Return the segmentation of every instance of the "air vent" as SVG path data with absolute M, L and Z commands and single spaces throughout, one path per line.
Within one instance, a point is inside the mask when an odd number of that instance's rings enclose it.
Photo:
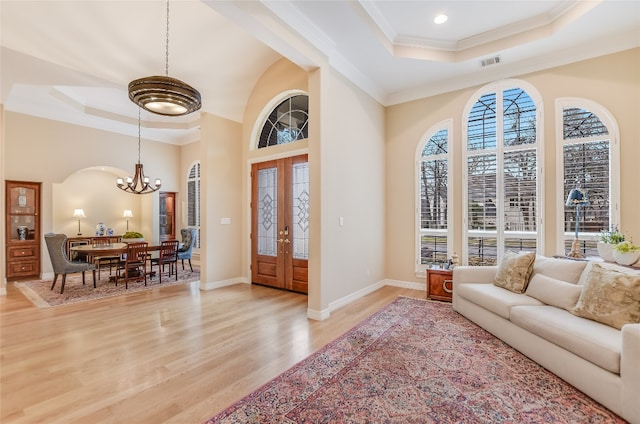
M 488 58 L 481 60 L 481 66 L 484 67 L 497 64 L 501 62 L 501 58 L 500 56 L 496 56 L 494 57 Z

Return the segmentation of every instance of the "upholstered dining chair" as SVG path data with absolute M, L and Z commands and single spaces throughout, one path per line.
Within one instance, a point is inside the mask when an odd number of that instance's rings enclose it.
M 178 278 L 177 270 L 178 248 L 179 242 L 176 240 L 167 240 L 161 242 L 159 257 L 151 259 L 151 272 L 153 273 L 154 264 L 158 266 L 158 274 L 160 284 L 162 281 L 162 274 L 165 268 L 165 264 L 169 266 L 169 278 L 174 272 L 176 281 Z
M 193 228 L 187 229 L 181 229 L 182 245 L 178 250 L 178 259 L 180 259 L 182 264 L 182 268 L 184 271 L 184 260 L 187 259 L 190 267 L 191 271 L 193 271 L 191 260 L 193 248 L 194 247 L 197 235 L 197 229 Z
M 58 276 L 61 274 L 62 278 L 60 294 L 63 293 L 66 281 L 67 274 L 82 273 L 82 283 L 85 284 L 85 272 L 91 270 L 93 274 L 93 285 L 96 289 L 96 269 L 95 265 L 90 263 L 74 262 L 70 261 L 66 254 L 66 244 L 67 236 L 64 234 L 57 234 L 49 233 L 44 235 L 54 272 L 54 279 L 50 290 L 53 290 L 57 281 Z
M 128 289 L 128 281 L 144 281 L 145 287 L 147 284 L 147 274 L 146 269 L 148 250 L 148 242 L 135 242 L 133 243 L 128 243 L 126 251 L 124 254 L 125 257 L 118 262 L 116 273 L 116 287 L 119 282 L 125 281 L 125 289 Z

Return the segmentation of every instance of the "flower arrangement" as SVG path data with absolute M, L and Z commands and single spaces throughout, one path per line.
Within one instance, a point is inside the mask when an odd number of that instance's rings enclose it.
M 600 241 L 607 244 L 612 244 L 617 245 L 625 240 L 625 235 L 619 230 L 617 226 L 612 229 L 613 230 L 605 231 L 603 230 L 600 235 Z
M 122 237 L 124 239 L 143 239 L 144 237 L 141 233 L 132 231 L 127 231 L 129 232 L 125 232 Z
M 614 250 L 623 253 L 633 252 L 640 251 L 640 246 L 635 245 L 633 242 L 629 241 L 625 241 L 618 243 L 614 248 Z
M 615 260 L 618 264 L 628 266 L 632 266 L 640 260 L 640 246 L 635 245 L 632 241 L 623 241 L 615 246 L 613 249 L 613 255 Z

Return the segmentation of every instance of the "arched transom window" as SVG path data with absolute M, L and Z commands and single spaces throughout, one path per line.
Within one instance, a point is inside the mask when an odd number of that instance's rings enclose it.
M 299 94 L 290 97 L 278 104 L 271 112 L 266 119 L 261 131 L 258 142 L 258 148 L 290 143 L 296 141 L 308 138 L 308 95 Z

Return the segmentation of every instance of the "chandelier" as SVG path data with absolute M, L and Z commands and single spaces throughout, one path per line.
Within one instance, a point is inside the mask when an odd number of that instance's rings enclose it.
M 158 190 L 161 186 L 161 179 L 155 179 L 155 184 L 153 188 L 149 183 L 150 179 L 144 175 L 143 168 L 140 158 L 141 135 L 140 130 L 141 126 L 140 117 L 140 107 L 138 110 L 138 161 L 135 167 L 135 172 L 134 177 L 127 176 L 125 179 L 121 178 L 117 178 L 116 183 L 118 188 L 133 194 L 144 194 L 151 193 Z
M 167 0 L 166 25 L 165 76 L 151 76 L 137 79 L 129 83 L 128 88 L 129 98 L 139 106 L 150 112 L 167 116 L 179 116 L 188 114 L 201 109 L 201 94 L 194 88 L 180 80 L 168 76 L 169 72 L 169 0 Z

